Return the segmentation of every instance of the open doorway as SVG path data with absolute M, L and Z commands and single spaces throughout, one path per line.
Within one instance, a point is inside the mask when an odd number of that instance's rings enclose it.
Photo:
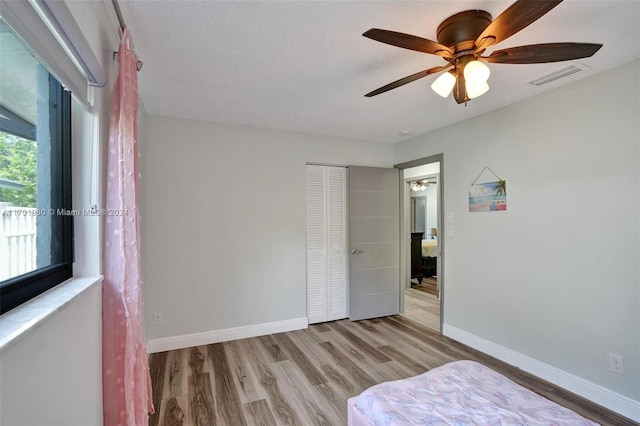
M 403 208 L 401 214 L 402 228 L 401 243 L 401 314 L 408 318 L 441 333 L 443 313 L 443 287 L 444 281 L 442 251 L 443 243 L 440 230 L 442 217 L 442 180 L 441 176 L 442 156 L 435 156 L 421 161 L 425 161 L 418 165 L 411 164 L 407 167 L 395 166 L 402 169 L 402 186 L 401 195 Z

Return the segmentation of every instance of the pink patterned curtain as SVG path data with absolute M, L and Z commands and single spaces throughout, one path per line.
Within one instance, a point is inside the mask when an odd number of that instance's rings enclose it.
M 103 401 L 105 425 L 148 425 L 148 414 L 154 411 L 151 396 L 151 384 L 145 342 L 141 283 L 138 196 L 138 92 L 136 64 L 137 60 L 129 31 L 125 28 L 121 36 L 118 58 L 118 73 L 114 89 L 107 162 L 107 183 L 106 206 L 108 214 L 105 220 L 103 307 Z

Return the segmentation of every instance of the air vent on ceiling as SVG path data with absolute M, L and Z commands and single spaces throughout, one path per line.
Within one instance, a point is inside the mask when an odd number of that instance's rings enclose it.
M 582 71 L 589 68 L 581 63 L 580 66 L 572 65 L 566 67 L 540 77 L 533 80 L 528 83 L 535 86 L 540 86 L 574 74 Z

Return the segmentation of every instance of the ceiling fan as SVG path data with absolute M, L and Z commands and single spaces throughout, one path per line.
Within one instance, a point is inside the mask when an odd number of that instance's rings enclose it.
M 408 76 L 381 87 L 365 95 L 371 97 L 391 90 L 432 74 L 445 71 L 432 85 L 432 89 L 441 96 L 446 97 L 453 91 L 454 97 L 458 104 L 464 103 L 485 93 L 489 88 L 487 81 L 491 70 L 483 63 L 527 64 L 555 62 L 590 57 L 601 48 L 603 44 L 581 43 L 548 43 L 520 46 L 493 51 L 489 56 L 482 56 L 486 49 L 508 38 L 540 18 L 559 4 L 562 0 L 518 0 L 493 20 L 488 12 L 480 10 L 470 10 L 455 14 L 442 22 L 437 29 L 437 42 L 408 34 L 375 28 L 367 31 L 362 35 L 371 39 L 402 48 L 437 55 L 447 61 L 446 65 L 431 68 Z
M 416 192 L 419 191 L 424 191 L 426 190 L 428 185 L 432 185 L 437 183 L 436 182 L 435 178 L 433 179 L 423 179 L 415 181 L 410 183 L 411 190 Z

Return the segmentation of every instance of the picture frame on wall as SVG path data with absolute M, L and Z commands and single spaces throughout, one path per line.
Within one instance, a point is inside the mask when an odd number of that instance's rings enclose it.
M 507 211 L 506 186 L 506 180 L 498 180 L 498 181 L 482 183 L 475 183 L 470 186 L 469 191 L 469 211 L 472 212 L 495 211 Z

